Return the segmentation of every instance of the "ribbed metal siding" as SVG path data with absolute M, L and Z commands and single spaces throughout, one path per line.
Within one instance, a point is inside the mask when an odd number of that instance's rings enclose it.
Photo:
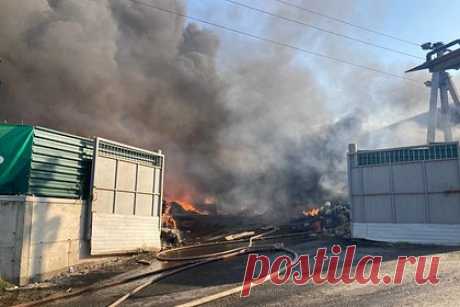
M 41 127 L 34 127 L 34 138 L 32 148 L 32 158 L 29 179 L 29 194 L 38 196 L 49 197 L 77 198 L 86 199 L 88 195 L 91 162 L 94 148 L 93 140 Z
M 159 223 L 159 217 L 135 216 L 126 215 L 104 214 L 93 214 L 93 220 L 95 227 L 93 227 L 91 241 L 91 255 L 102 255 L 131 252 L 141 250 L 161 249 L 161 242 L 160 238 L 161 230 Z

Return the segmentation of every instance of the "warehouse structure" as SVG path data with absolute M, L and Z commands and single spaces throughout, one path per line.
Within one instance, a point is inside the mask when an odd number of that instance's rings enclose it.
M 419 146 L 376 150 L 358 150 L 355 144 L 350 145 L 348 156 L 348 170 L 349 192 L 352 205 L 352 237 L 381 241 L 421 243 L 448 245 L 460 245 L 460 166 L 458 142 L 445 142 Z
M 154 152 L 99 138 L 85 138 L 41 127 L 3 124 L 0 128 L 0 232 L 0 277 L 23 284 L 35 279 L 40 279 L 53 273 L 84 262 L 93 261 L 95 255 L 103 255 L 161 248 L 160 236 L 161 230 L 160 220 L 163 188 L 164 156 L 161 152 Z

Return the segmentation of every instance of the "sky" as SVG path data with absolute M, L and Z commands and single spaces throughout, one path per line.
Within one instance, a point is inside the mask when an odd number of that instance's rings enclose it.
M 459 35 L 457 31 L 456 14 L 460 8 L 460 1 L 396 0 L 340 0 L 306 1 L 307 5 L 301 1 L 289 0 L 289 2 L 315 10 L 325 14 L 339 18 L 346 14 L 345 20 L 368 28 L 415 42 L 422 43 L 429 41 L 450 41 L 456 39 Z M 258 27 L 272 17 L 266 17 L 262 14 L 241 8 L 240 14 L 244 14 L 247 18 L 243 20 L 233 20 L 232 16 L 238 7 L 221 0 L 189 0 L 187 4 L 191 15 L 206 18 L 258 34 Z M 358 38 L 424 57 L 424 51 L 416 47 L 348 27 L 338 31 L 345 34 L 353 34 Z M 287 8 L 286 13 L 282 15 L 314 24 L 332 30 L 336 29 L 337 23 L 327 19 L 304 12 L 296 15 L 296 8 Z M 274 0 L 238 0 L 238 2 L 266 10 L 271 11 L 278 5 Z M 392 61 L 400 61 L 402 57 L 385 51 L 381 52 L 371 47 L 361 46 L 370 52 Z M 278 25 L 282 27 L 290 23 L 282 20 L 277 20 Z M 344 44 L 354 44 L 352 41 L 342 40 Z M 304 29 L 301 31 L 312 32 L 317 32 L 312 29 Z M 320 34 L 331 39 L 336 39 L 326 34 Z M 329 9 L 322 9 L 326 2 Z
M 202 18 L 233 28 L 293 45 L 354 63 L 371 67 L 418 81 L 419 91 L 425 92 L 428 101 L 428 89 L 423 89 L 423 82 L 431 77 L 425 72 L 405 74 L 405 70 L 422 63 L 426 52 L 419 47 L 344 25 L 319 16 L 281 5 L 273 0 L 235 0 L 246 5 L 258 8 L 369 42 L 375 44 L 394 49 L 420 57 L 418 59 L 376 48 L 272 17 L 220 0 L 188 0 L 187 5 L 189 15 Z M 448 42 L 458 38 L 455 14 L 460 8 L 460 1 L 445 1 L 356 0 L 331 0 L 315 1 L 287 0 L 289 2 L 381 32 L 417 43 L 440 41 Z M 221 70 L 231 70 L 240 65 L 241 54 L 252 51 L 263 57 L 270 52 L 270 48 L 280 48 L 207 25 L 200 25 L 218 34 L 221 40 L 219 51 L 219 63 Z M 336 98 L 341 96 L 343 84 L 335 75 L 330 73 L 332 66 L 344 66 L 343 69 L 361 74 L 359 69 L 292 50 L 296 55 L 299 64 L 315 71 L 317 81 L 330 89 L 330 101 L 338 101 L 329 105 L 334 114 L 342 114 L 347 111 L 348 105 Z M 380 79 L 379 84 L 407 82 L 382 75 L 375 77 Z M 389 115 L 385 124 L 378 120 L 377 126 L 389 124 L 393 121 L 401 119 L 408 114 L 400 114 L 396 117 Z M 366 87 L 366 80 L 363 80 L 357 87 Z M 422 108 L 413 112 L 423 112 Z

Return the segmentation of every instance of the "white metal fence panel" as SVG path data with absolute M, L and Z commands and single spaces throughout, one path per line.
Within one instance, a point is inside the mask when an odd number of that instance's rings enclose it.
M 142 249 L 153 249 L 161 247 L 160 242 L 161 225 L 160 221 L 163 186 L 164 156 L 159 152 L 152 152 L 103 139 L 97 137 L 93 162 L 91 216 L 91 255 L 127 252 Z
M 100 214 L 93 214 L 93 224 L 97 226 L 93 228 L 91 246 L 91 254 L 96 255 L 113 254 L 141 250 L 158 249 L 161 245 L 159 233 L 159 217 L 133 216 L 98 213 Z
M 460 229 L 460 164 L 458 154 L 458 143 L 437 143 L 423 146 L 367 151 L 357 151 L 355 146 L 351 146 L 348 156 L 348 169 L 349 191 L 352 208 L 352 232 L 354 237 L 376 240 L 438 243 L 443 244 L 460 242 L 460 232 L 455 233 L 455 229 Z M 435 231 L 441 231 L 445 228 L 444 239 L 442 233 L 431 233 Z

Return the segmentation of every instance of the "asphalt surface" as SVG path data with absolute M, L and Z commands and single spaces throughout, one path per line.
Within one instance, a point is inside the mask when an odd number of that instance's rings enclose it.
M 208 306 L 343 306 L 458 306 L 460 302 L 460 248 L 430 247 L 423 246 L 382 244 L 369 242 L 358 242 L 358 256 L 369 255 L 380 255 L 384 257 L 382 268 L 384 274 L 393 274 L 397 257 L 403 255 L 426 256 L 439 255 L 441 259 L 439 277 L 441 282 L 436 286 L 430 285 L 418 286 L 413 282 L 411 269 L 406 270 L 406 277 L 402 285 L 359 285 L 355 284 L 347 285 L 325 285 L 317 286 L 309 284 L 302 286 L 297 286 L 291 283 L 283 286 L 275 286 L 269 283 L 257 287 L 253 289 L 249 298 L 242 298 L 236 294 L 205 304 Z M 121 306 L 173 306 L 216 293 L 241 285 L 243 278 L 247 255 L 228 260 L 216 262 L 180 273 L 162 280 L 152 285 L 125 301 Z M 82 297 L 77 297 L 70 300 L 56 302 L 51 306 L 106 306 L 147 280 L 143 279 L 132 283 L 87 294 Z M 314 254 L 319 247 L 329 247 L 336 243 L 340 243 L 343 247 L 351 242 L 325 240 L 306 241 L 298 239 L 284 242 L 287 247 L 294 249 L 300 254 Z M 268 254 L 272 259 L 275 254 Z

